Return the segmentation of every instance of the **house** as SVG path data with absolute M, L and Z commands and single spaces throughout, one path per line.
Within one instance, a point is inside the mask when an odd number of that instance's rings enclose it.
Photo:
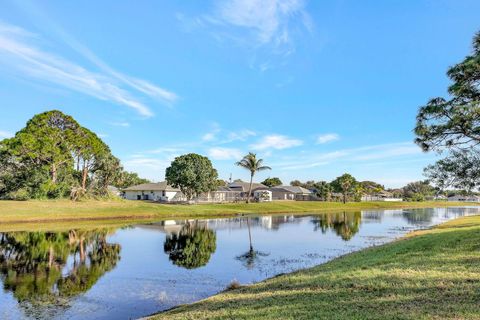
M 233 183 L 229 183 L 227 187 L 228 187 L 230 191 L 233 191 L 240 192 L 241 197 L 246 198 L 250 186 L 250 182 L 231 182 Z M 256 189 L 267 189 L 269 188 L 260 183 L 252 183 L 252 195 Z
M 360 198 L 362 202 L 375 201 L 396 202 L 400 202 L 404 200 L 401 198 L 397 198 L 391 193 L 387 191 L 382 191 L 375 194 L 369 195 L 364 195 Z
M 469 196 L 463 195 L 452 195 L 454 196 L 449 196 L 447 200 L 450 202 L 480 202 L 480 196 L 474 195 L 467 195 Z
M 164 201 L 168 202 L 173 201 L 186 201 L 185 196 L 181 193 L 180 189 L 174 188 L 168 184 L 164 181 L 165 182 L 153 183 L 147 183 L 129 187 L 123 190 L 123 197 L 128 200 L 143 200 Z
M 299 186 L 276 186 L 278 187 L 273 187 L 269 189 L 272 193 L 272 200 L 293 200 L 306 201 L 311 200 L 315 193 L 307 189 Z

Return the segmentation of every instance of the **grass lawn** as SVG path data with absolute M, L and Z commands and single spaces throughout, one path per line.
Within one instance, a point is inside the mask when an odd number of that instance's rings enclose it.
M 469 204 L 463 203 L 441 202 L 354 202 L 345 204 L 336 202 L 278 201 L 267 203 L 253 203 L 249 204 L 243 203 L 211 204 L 185 205 L 163 204 L 139 201 L 118 200 L 102 201 L 91 200 L 87 201 L 73 202 L 69 200 L 34 200 L 30 201 L 0 201 L 0 224 L 11 223 L 72 221 L 84 220 L 157 219 L 196 217 L 206 217 L 253 213 L 257 214 L 321 212 L 341 210 L 383 209 L 436 207 L 453 206 L 464 206 Z
M 194 304 L 183 306 L 154 316 L 155 319 L 480 319 L 480 215 L 454 220 L 427 231 L 416 232 L 401 240 L 385 245 L 364 250 L 341 257 L 323 265 L 293 273 L 276 277 L 256 284 L 225 292 Z

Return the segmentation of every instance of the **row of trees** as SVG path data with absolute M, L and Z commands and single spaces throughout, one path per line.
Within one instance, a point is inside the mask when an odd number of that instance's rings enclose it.
M 16 133 L 14 137 L 0 141 L 0 199 L 12 199 L 25 200 L 31 198 L 59 198 L 69 196 L 76 198 L 86 194 L 101 196 L 108 195 L 108 186 L 124 187 L 148 181 L 139 178 L 137 174 L 124 171 L 118 159 L 112 155 L 109 147 L 93 132 L 79 124 L 75 119 L 57 110 L 53 110 L 36 115 L 28 121 L 25 127 Z

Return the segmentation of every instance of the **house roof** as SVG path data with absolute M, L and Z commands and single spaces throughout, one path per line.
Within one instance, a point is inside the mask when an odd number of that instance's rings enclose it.
M 231 182 L 233 183 L 229 183 L 228 186 L 231 189 L 240 189 L 245 192 L 247 192 L 249 188 L 250 183 L 248 182 Z M 263 188 L 268 189 L 268 187 L 260 183 L 253 183 L 252 186 L 252 191 L 257 190 L 255 189 Z
M 180 189 L 175 188 L 169 185 L 168 185 L 166 181 L 162 181 L 164 182 L 152 183 L 141 184 L 139 185 L 133 186 L 123 189 L 125 191 L 176 191 L 180 191 Z
M 272 191 L 284 191 L 296 194 L 312 194 L 313 192 L 305 188 L 298 186 L 276 186 L 278 187 L 273 187 L 269 189 Z

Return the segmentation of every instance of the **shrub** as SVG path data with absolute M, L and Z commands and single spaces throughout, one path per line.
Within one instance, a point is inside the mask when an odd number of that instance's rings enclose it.
M 8 194 L 8 198 L 12 200 L 23 201 L 29 200 L 31 198 L 30 191 L 29 189 L 25 188 L 20 188 L 19 190 L 13 191 Z

